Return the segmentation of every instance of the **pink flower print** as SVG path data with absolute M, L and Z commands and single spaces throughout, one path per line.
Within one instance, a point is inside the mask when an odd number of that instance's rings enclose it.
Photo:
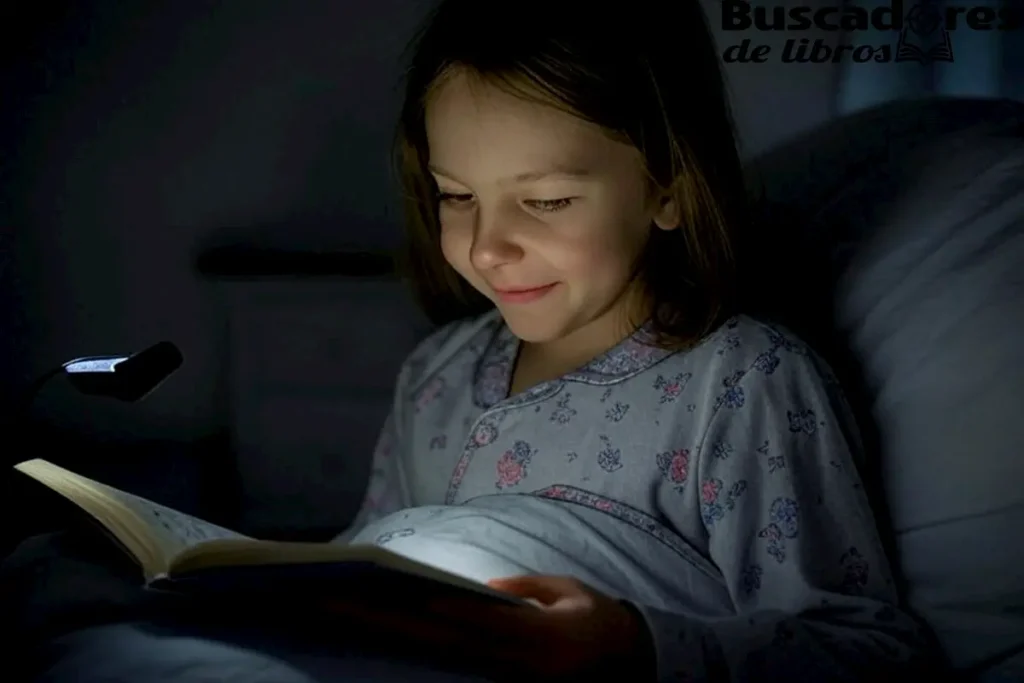
M 498 461 L 498 475 L 497 488 L 502 489 L 517 485 L 525 476 L 525 469 L 522 463 L 515 460 L 511 451 L 507 451 Z
M 536 451 L 527 443 L 523 441 L 516 441 L 511 449 L 502 454 L 497 463 L 497 470 L 498 478 L 495 487 L 500 490 L 518 485 L 528 475 L 527 468 L 529 463 Z
M 602 499 L 595 502 L 595 509 L 605 512 L 610 512 L 613 508 L 615 504 L 611 501 Z
M 691 373 L 680 373 L 668 379 L 658 374 L 652 387 L 661 391 L 661 395 L 659 399 L 659 403 L 667 403 L 675 401 L 681 395 L 692 375 Z
M 442 395 L 445 389 L 445 380 L 441 377 L 436 377 L 421 389 L 415 401 L 415 408 L 416 412 L 421 411 Z
M 703 482 L 701 489 L 701 496 L 702 502 L 706 505 L 710 505 L 716 502 L 722 487 L 722 483 L 721 480 L 715 479 L 710 479 Z
M 670 477 L 673 481 L 678 482 L 685 481 L 687 474 L 688 458 L 685 450 L 675 452 L 672 460 L 670 470 Z
M 445 504 L 450 505 L 454 503 L 469 466 L 477 450 L 492 443 L 498 435 L 497 421 L 492 418 L 485 418 L 476 427 L 470 435 L 465 448 L 451 476 L 445 498 Z
M 708 529 L 724 517 L 727 512 L 735 508 L 737 499 L 744 494 L 747 489 L 747 481 L 738 479 L 723 495 L 723 482 L 718 479 L 711 479 L 704 482 L 702 486 L 702 495 L 701 514 L 702 520 Z
M 471 437 L 471 445 L 474 447 L 481 447 L 486 446 L 493 442 L 498 434 L 497 426 L 490 422 L 481 422 L 474 431 Z
M 689 461 L 690 451 L 687 449 L 676 449 L 678 450 L 669 451 L 658 454 L 656 458 L 658 468 L 667 480 L 676 485 L 677 489 L 681 489 L 688 477 L 689 469 Z

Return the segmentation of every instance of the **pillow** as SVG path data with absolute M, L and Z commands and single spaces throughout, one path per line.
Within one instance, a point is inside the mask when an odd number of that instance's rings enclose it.
M 889 104 L 833 122 L 752 161 L 749 172 L 773 210 L 760 236 L 773 247 L 761 253 L 765 297 L 780 318 L 821 347 L 846 382 L 853 401 L 865 409 L 869 452 L 879 456 L 866 465 L 865 477 L 885 494 L 880 521 L 888 523 L 893 560 L 910 607 L 930 624 L 955 667 L 991 680 L 1001 679 L 1024 650 L 1024 158 L 1024 105 L 1006 101 L 938 98 Z

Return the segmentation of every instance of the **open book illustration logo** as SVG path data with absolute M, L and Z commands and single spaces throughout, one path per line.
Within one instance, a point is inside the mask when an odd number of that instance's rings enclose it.
M 953 62 L 954 55 L 949 31 L 945 23 L 941 8 L 936 0 L 924 0 L 911 8 L 906 15 L 903 27 L 898 40 L 895 61 L 900 62 L 914 61 L 926 64 L 937 62 Z

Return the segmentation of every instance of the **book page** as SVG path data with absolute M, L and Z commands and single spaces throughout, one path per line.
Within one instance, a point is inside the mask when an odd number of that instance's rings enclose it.
M 175 556 L 188 549 L 209 541 L 225 539 L 252 540 L 243 535 L 118 489 L 87 478 L 41 459 L 35 459 L 17 464 L 15 469 L 35 479 L 77 505 L 101 523 L 141 565 L 148 579 L 165 571 Z
M 245 540 L 249 537 L 123 491 L 108 488 L 108 493 L 116 498 L 132 511 L 160 537 L 161 546 L 166 548 L 170 555 L 176 555 L 190 548 L 208 541 L 224 539 L 240 539 Z

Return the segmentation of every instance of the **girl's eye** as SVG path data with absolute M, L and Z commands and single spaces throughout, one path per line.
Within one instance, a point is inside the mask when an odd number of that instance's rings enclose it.
M 438 195 L 438 201 L 443 204 L 457 205 L 466 203 L 472 201 L 473 198 L 471 194 L 463 194 L 439 192 Z
M 571 204 L 573 198 L 559 198 L 561 199 L 543 200 L 527 200 L 523 203 L 536 210 L 543 212 L 556 212 L 568 208 Z
M 571 204 L 574 198 L 558 198 L 560 199 L 542 200 L 525 200 L 524 204 L 537 211 L 546 212 L 556 212 L 568 208 Z M 439 203 L 451 206 L 463 206 L 472 202 L 474 198 L 472 194 L 439 192 L 437 196 Z

